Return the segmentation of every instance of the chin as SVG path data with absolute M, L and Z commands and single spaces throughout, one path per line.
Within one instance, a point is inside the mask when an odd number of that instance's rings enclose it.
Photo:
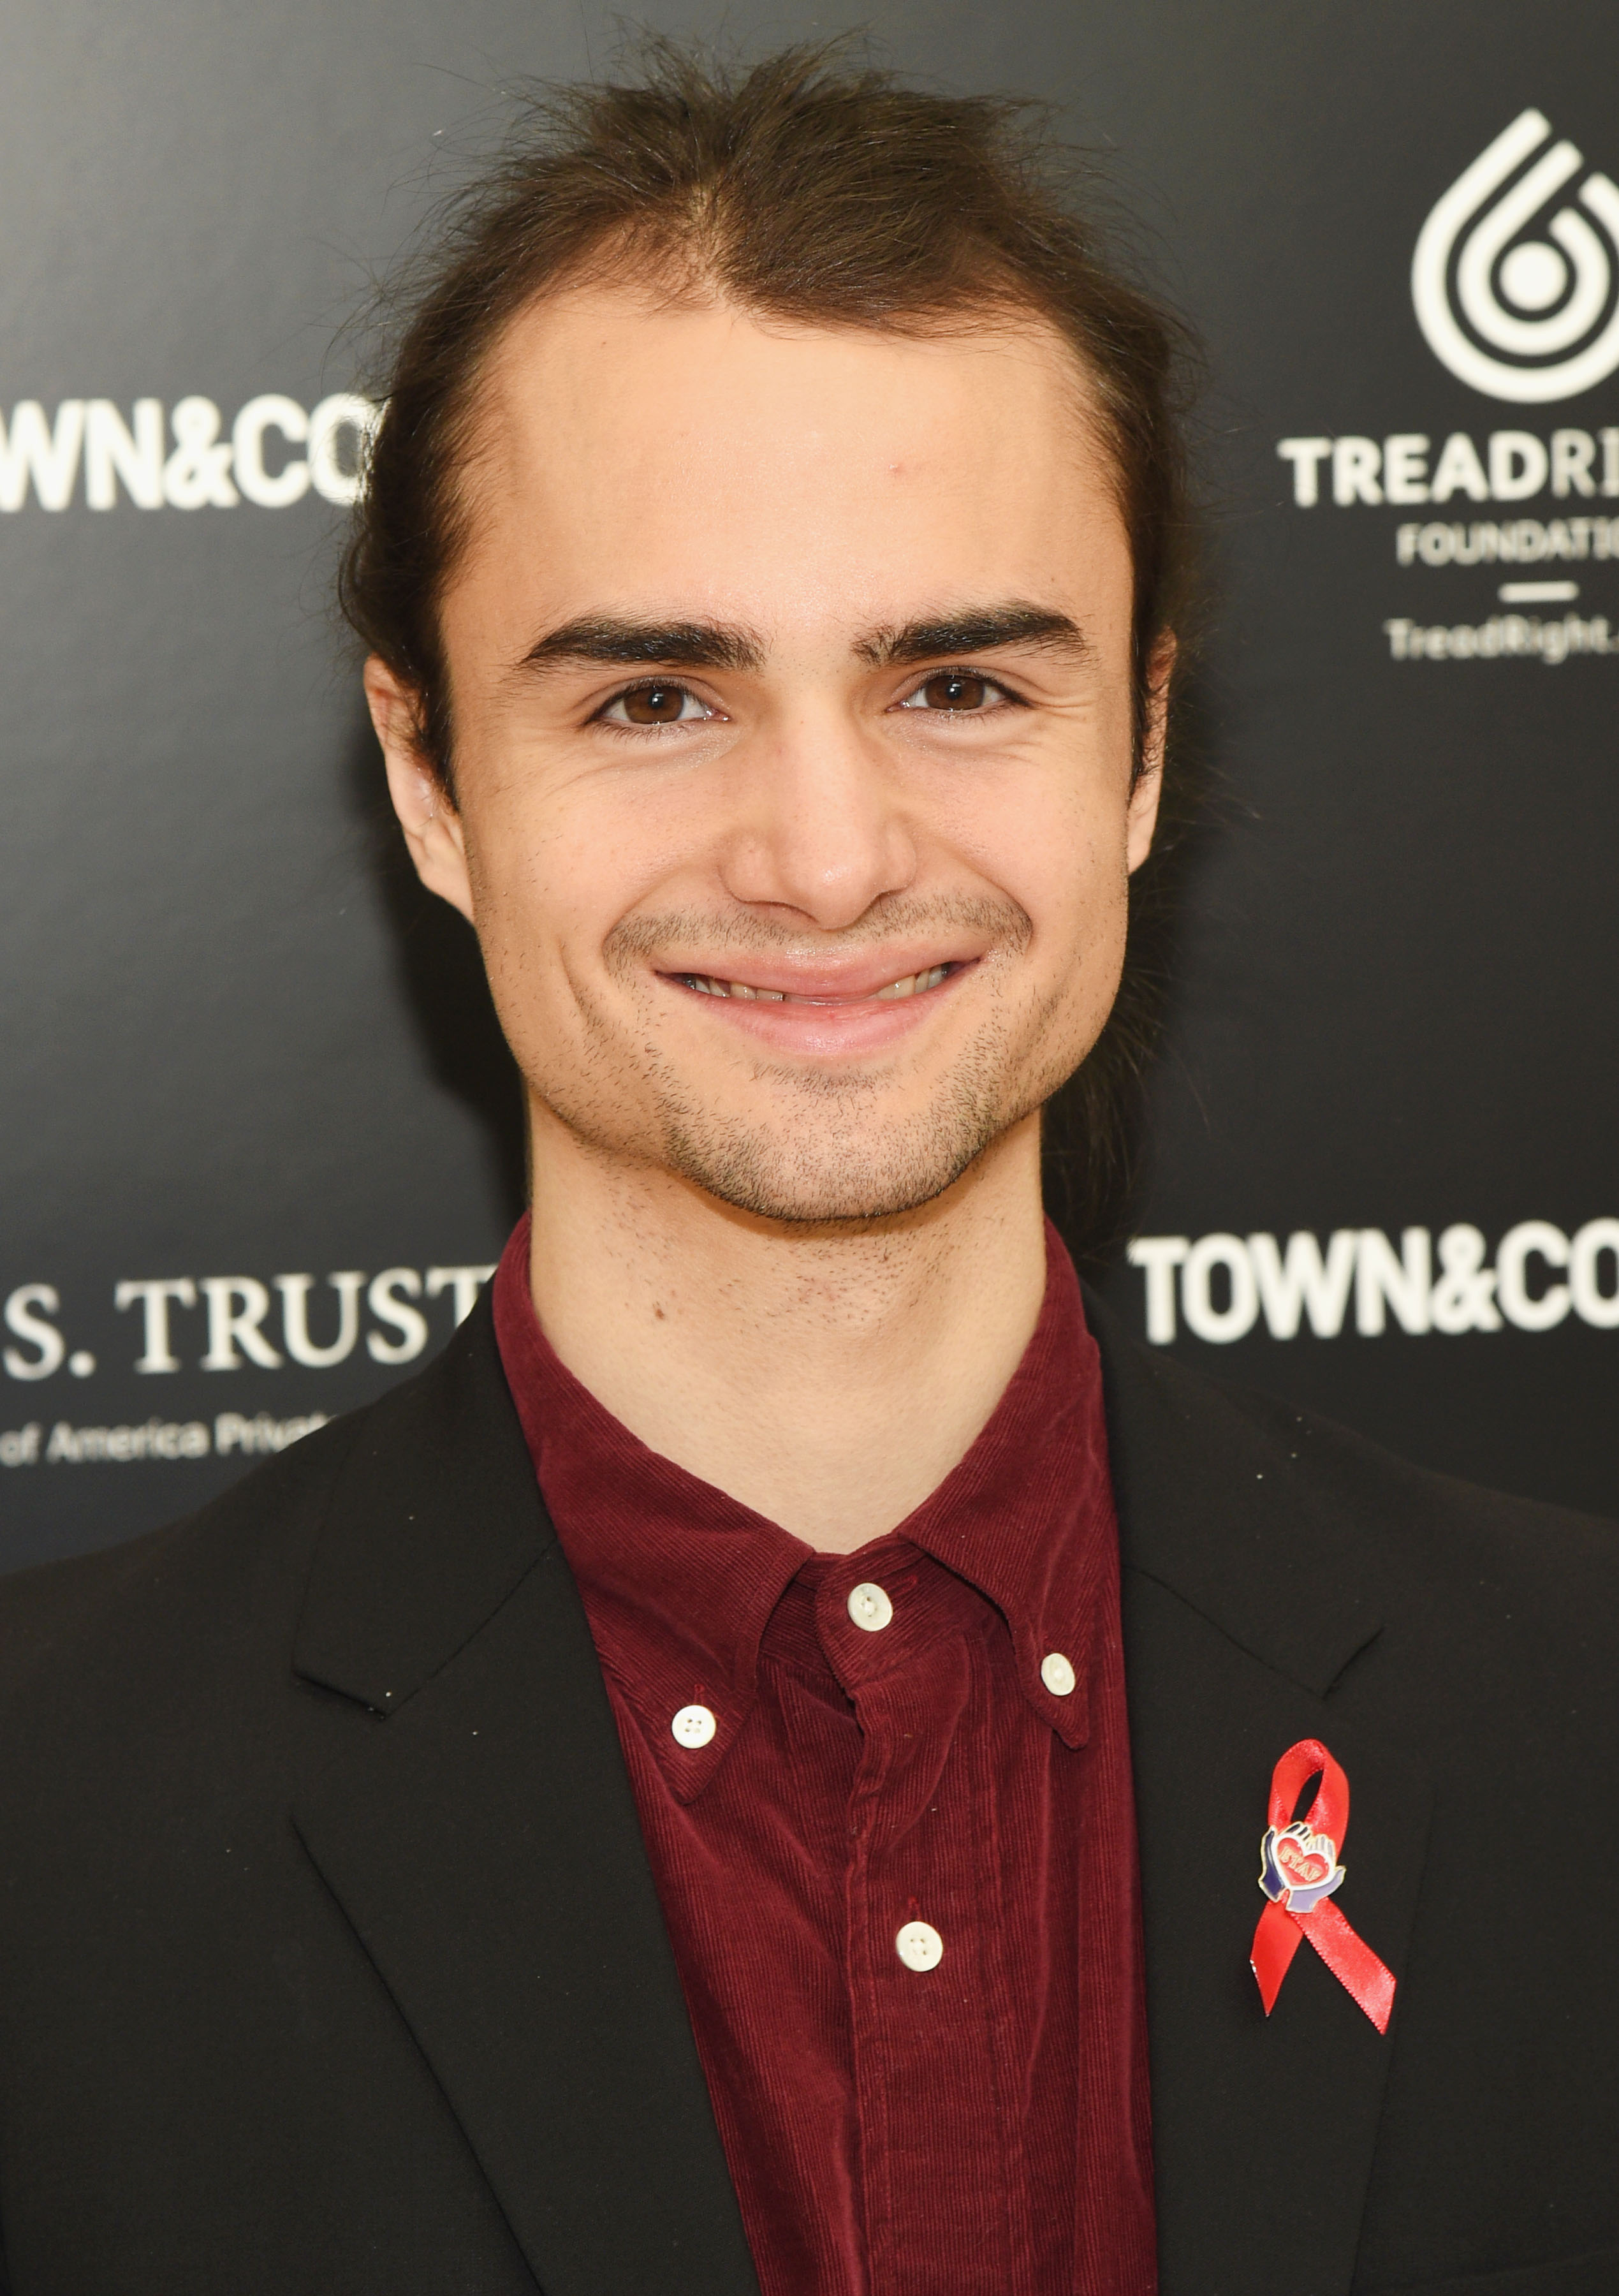
M 953 1188 L 1018 1118 L 967 1105 L 900 1124 L 858 1124 L 820 1130 L 809 1120 L 790 1134 L 743 1127 L 673 1121 L 665 1131 L 665 1156 L 669 1168 L 720 1202 L 754 1218 L 779 1225 L 819 1227 L 868 1225 L 914 1213 Z

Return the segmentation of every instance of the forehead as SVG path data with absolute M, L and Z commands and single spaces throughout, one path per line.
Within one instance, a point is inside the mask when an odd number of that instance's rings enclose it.
M 643 603 L 742 614 L 756 626 L 811 611 L 878 619 L 914 596 L 966 585 L 973 593 L 1072 599 L 1075 587 L 1129 584 L 1123 524 L 1085 375 L 1063 338 L 1040 321 L 921 337 L 776 324 L 722 302 L 659 305 L 630 291 L 597 287 L 548 299 L 519 316 L 503 335 L 481 380 L 468 485 L 470 538 L 460 577 L 481 592 L 495 579 L 534 592 L 536 610 Z

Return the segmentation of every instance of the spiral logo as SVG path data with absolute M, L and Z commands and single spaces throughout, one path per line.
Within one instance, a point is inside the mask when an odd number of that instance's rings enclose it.
M 1525 404 L 1562 400 L 1592 388 L 1619 366 L 1619 190 L 1605 174 L 1591 172 L 1570 198 L 1562 196 L 1585 166 L 1581 152 L 1568 140 L 1555 141 L 1546 116 L 1530 107 L 1505 129 L 1441 197 L 1422 227 L 1412 262 L 1411 291 L 1418 321 L 1434 354 L 1460 380 L 1491 398 Z

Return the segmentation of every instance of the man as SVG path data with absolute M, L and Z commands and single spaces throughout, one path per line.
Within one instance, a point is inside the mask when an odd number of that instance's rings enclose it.
M 1180 512 L 1164 324 L 1097 259 L 1005 114 L 788 55 L 733 85 L 665 53 L 642 85 L 576 96 L 464 209 L 402 347 L 345 585 L 396 807 L 421 878 L 472 919 L 529 1101 L 533 1201 L 482 1308 L 421 1378 L 293 1450 L 176 1530 L 5 1588 L 0 1922 L 0 2212 L 16 2296 L 312 2289 L 570 2296 L 1032 2296 L 1406 2290 L 1525 2296 L 1619 2288 L 1611 1761 L 1619 1564 L 1603 1527 L 1419 1475 L 1345 1434 L 1139 1356 L 1080 1290 L 1040 1210 L 1041 1111 L 1103 1038 L 1163 778 Z

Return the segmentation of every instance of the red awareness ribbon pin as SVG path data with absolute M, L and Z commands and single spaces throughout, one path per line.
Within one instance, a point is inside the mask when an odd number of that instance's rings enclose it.
M 1250 1959 L 1268 2017 L 1301 1940 L 1305 1938 L 1381 2034 L 1387 2030 L 1397 1981 L 1330 1900 L 1345 1876 L 1339 1857 L 1350 1810 L 1346 1775 L 1321 1742 L 1304 1739 L 1289 1748 L 1274 1767 L 1267 1829 L 1262 1840 L 1259 1886 L 1268 1901 L 1256 1925 Z M 1306 1782 L 1319 1775 L 1321 1785 L 1304 1821 L 1293 1821 L 1292 1814 Z

